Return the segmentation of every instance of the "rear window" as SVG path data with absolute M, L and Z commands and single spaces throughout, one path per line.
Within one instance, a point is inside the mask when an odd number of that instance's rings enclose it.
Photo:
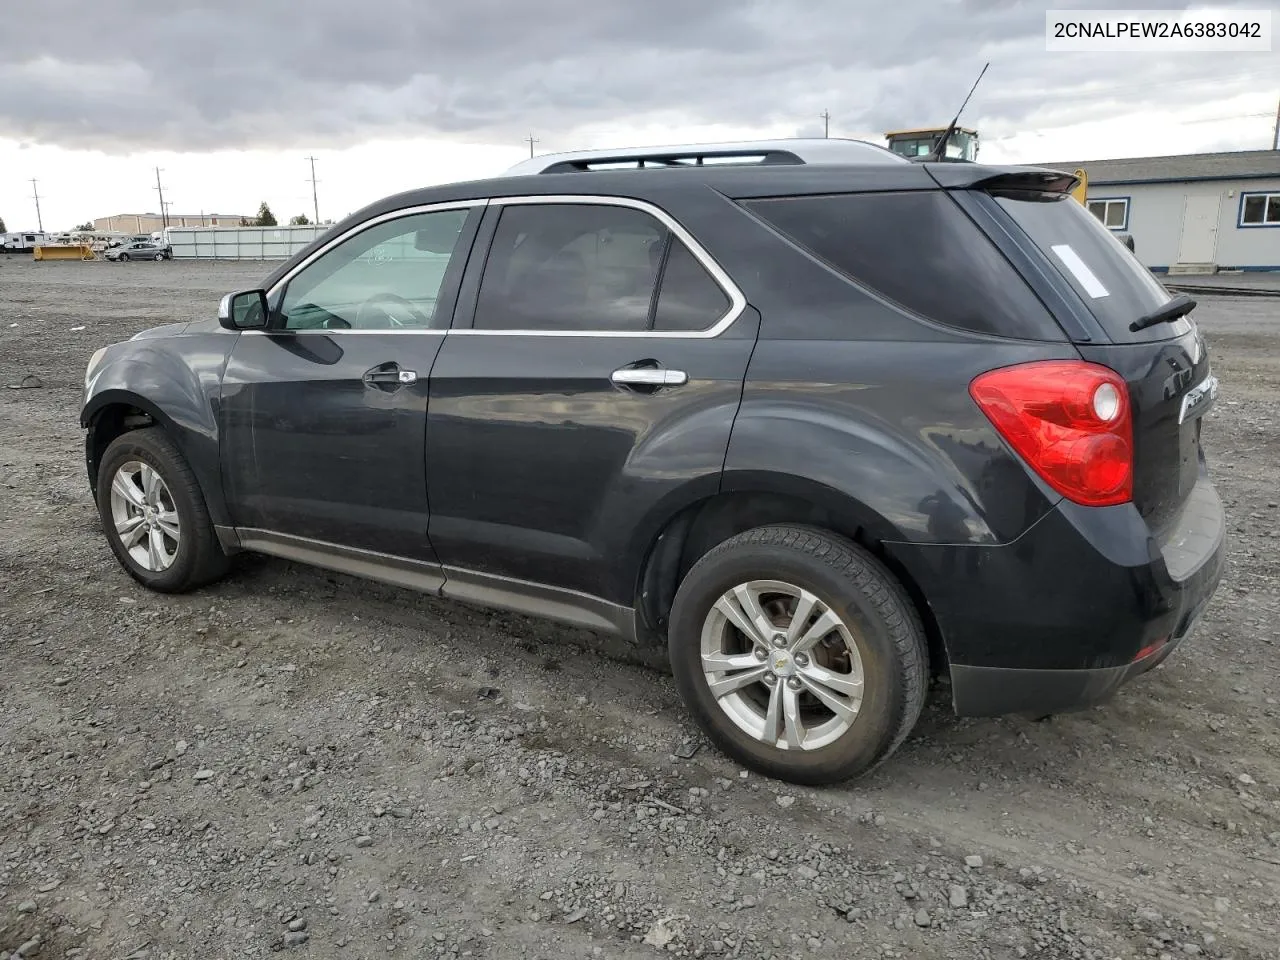
M 789 197 L 745 202 L 745 206 L 804 249 L 851 279 L 913 313 L 944 325 L 980 333 L 1027 339 L 1064 339 L 1060 328 L 1014 268 L 950 197 L 939 191 Z
M 1081 297 L 1113 342 L 1128 343 L 1169 339 L 1186 333 L 1190 328 L 1189 320 L 1160 324 L 1135 333 L 1129 330 L 1129 323 L 1169 301 L 1171 295 L 1111 231 L 1074 199 L 1065 194 L 998 193 L 997 201 Z

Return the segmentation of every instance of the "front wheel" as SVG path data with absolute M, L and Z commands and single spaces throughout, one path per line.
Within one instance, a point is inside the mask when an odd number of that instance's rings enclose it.
M 162 253 L 155 254 L 153 259 L 157 262 L 161 262 L 165 259 L 165 255 Z
M 872 555 L 843 537 L 808 527 L 770 526 L 747 531 L 717 546 L 695 564 L 678 589 L 670 619 L 669 652 L 677 688 L 700 727 L 721 750 L 755 771 L 785 781 L 815 785 L 833 783 L 864 773 L 888 757 L 904 741 L 920 715 L 927 691 L 927 644 L 918 614 L 899 582 Z
M 125 570 L 141 584 L 159 592 L 184 592 L 217 580 L 228 570 L 229 560 L 219 546 L 198 482 L 176 444 L 158 427 L 149 427 L 122 434 L 107 447 L 100 464 L 96 490 L 99 511 L 110 547 Z
M 118 262 L 127 262 L 130 260 L 130 256 L 127 254 L 122 254 L 117 258 Z

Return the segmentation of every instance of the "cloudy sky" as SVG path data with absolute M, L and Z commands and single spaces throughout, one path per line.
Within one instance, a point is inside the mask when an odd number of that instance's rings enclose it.
M 1046 8 L 1182 8 L 1171 0 L 1037 4 L 1005 0 L 602 0 L 164 0 L 0 0 L 0 215 L 12 230 L 35 226 L 31 178 L 38 178 L 46 229 L 64 229 L 96 216 L 158 209 L 154 167 L 160 166 L 172 213 L 250 213 L 265 199 L 280 218 L 312 210 L 307 155 L 316 156 L 321 218 L 337 218 L 382 195 L 416 185 L 494 175 L 528 154 L 530 134 L 538 151 L 630 144 L 821 134 L 823 110 L 831 113 L 831 134 L 881 141 L 887 129 L 946 123 L 985 60 L 992 63 L 963 120 L 981 131 L 983 161 L 1031 162 L 1269 147 L 1280 90 L 1280 53 L 1045 53 Z

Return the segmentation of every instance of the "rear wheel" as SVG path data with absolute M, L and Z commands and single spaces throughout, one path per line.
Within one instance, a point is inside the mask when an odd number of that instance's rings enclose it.
M 669 651 L 677 687 L 701 728 L 725 753 L 759 773 L 796 783 L 821 784 L 836 782 L 864 773 L 889 756 L 907 736 L 923 708 L 927 686 L 927 648 L 921 620 L 901 586 L 873 556 L 851 542 L 822 530 L 772 525 L 749 531 L 720 544 L 695 564 L 679 588 L 670 618 Z
M 162 253 L 156 253 L 153 259 L 157 262 L 163 261 L 165 259 L 165 255 Z
M 126 253 L 123 253 L 117 258 L 119 262 L 127 262 L 130 260 L 130 256 Z
M 104 453 L 98 474 L 97 501 L 107 539 L 119 562 L 134 579 L 151 589 L 163 592 L 184 592 L 217 580 L 229 569 L 229 559 L 219 547 L 198 482 L 175 443 L 158 426 L 127 432 L 112 442 Z

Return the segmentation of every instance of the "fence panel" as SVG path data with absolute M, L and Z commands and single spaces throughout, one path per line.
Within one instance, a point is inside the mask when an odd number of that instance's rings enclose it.
M 168 236 L 174 259 L 273 260 L 286 259 L 302 249 L 327 230 L 326 226 L 307 225 L 275 227 L 173 227 L 168 230 Z

